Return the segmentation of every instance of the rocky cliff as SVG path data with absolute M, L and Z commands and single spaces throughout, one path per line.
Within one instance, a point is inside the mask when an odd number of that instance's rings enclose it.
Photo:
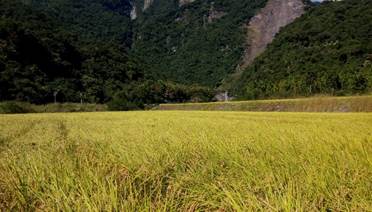
M 143 11 L 147 10 L 152 4 L 153 2 L 153 0 L 144 0 Z
M 299 17 L 304 13 L 305 4 L 304 4 L 303 0 L 269 0 L 264 8 L 250 20 L 248 24 L 246 25 L 247 31 L 246 49 L 241 63 L 238 68 L 240 70 L 244 69 L 251 64 L 256 57 L 260 55 L 273 40 L 275 36 L 280 30 L 283 27 L 289 24 Z

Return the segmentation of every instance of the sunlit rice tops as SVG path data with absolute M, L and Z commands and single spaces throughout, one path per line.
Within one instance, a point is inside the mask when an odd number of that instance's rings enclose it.
M 52 114 L 0 115 L 0 210 L 89 211 L 255 211 L 310 211 L 321 210 L 344 211 L 368 211 L 372 209 L 372 163 L 372 113 L 332 113 L 272 113 L 149 111 L 150 112 Z

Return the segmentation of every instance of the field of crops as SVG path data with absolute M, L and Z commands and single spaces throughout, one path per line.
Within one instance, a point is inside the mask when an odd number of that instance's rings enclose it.
M 323 210 L 346 211 L 372 211 L 372 113 L 329 114 L 325 113 L 264 113 L 218 112 L 152 111 L 145 112 L 50 114 L 0 115 L 0 210 L 38 210 L 49 211 L 56 210 L 79 211 L 148 211 L 152 210 L 167 211 L 243 211 L 252 210 L 275 211 L 302 211 Z

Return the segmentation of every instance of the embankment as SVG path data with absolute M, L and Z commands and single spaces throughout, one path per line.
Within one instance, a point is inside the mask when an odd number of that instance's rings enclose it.
M 309 98 L 289 99 L 267 100 L 242 101 L 203 103 L 168 104 L 162 104 L 159 106 L 159 110 L 194 110 L 217 111 L 266 111 L 289 112 L 372 112 L 372 96 L 351 96 L 349 97 L 315 97 Z

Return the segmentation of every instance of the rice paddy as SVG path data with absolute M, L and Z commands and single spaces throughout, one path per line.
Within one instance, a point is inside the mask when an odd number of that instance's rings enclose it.
M 231 112 L 148 111 L 144 112 L 119 112 L 0 115 L 0 210 L 47 211 L 256 211 L 372 211 L 372 113 L 287 113 Z

